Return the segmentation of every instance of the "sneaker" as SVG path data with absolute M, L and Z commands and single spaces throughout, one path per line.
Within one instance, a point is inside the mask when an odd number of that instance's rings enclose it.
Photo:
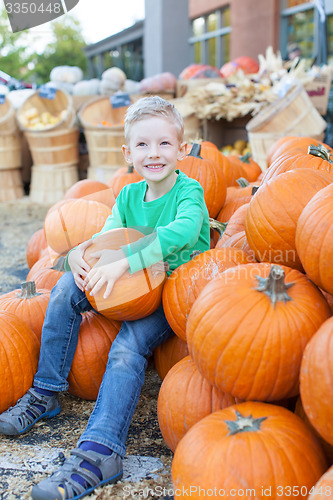
M 55 394 L 50 396 L 42 395 L 32 388 L 20 399 L 19 399 L 15 406 L 10 408 L 0 415 L 0 433 L 11 436 L 20 435 L 32 428 L 35 423 L 44 418 L 50 418 L 59 414 L 61 410 L 61 406 L 57 394 Z
M 32 500 L 56 500 L 60 498 L 63 500 L 75 500 L 89 494 L 96 488 L 103 485 L 114 483 L 121 479 L 123 474 L 122 461 L 121 457 L 115 453 L 108 455 L 104 455 L 91 450 L 86 451 L 77 448 L 71 451 L 71 457 L 61 466 L 59 470 L 33 487 L 31 494 Z M 89 462 L 100 470 L 102 477 L 101 479 L 92 472 L 86 469 L 81 467 L 83 460 Z M 83 480 L 84 486 L 75 480 L 75 475 L 79 475 Z

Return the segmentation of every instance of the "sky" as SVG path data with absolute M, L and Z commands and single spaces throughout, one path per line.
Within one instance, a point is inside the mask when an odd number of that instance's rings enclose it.
M 83 36 L 87 44 L 95 43 L 114 34 L 119 32 L 135 23 L 135 22 L 144 18 L 144 0 L 79 0 L 79 3 L 67 14 L 77 18 L 81 22 Z M 47 43 L 51 40 L 49 22 L 29 30 L 29 40 L 36 51 L 41 52 Z M 3 0 L 0 0 L 0 7 L 2 8 L 4 4 Z M 56 20 L 61 22 L 61 16 Z M 8 28 L 11 32 L 10 26 L 8 21 Z

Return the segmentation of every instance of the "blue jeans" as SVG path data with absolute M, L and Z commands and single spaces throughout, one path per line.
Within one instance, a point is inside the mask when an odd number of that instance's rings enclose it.
M 155 312 L 148 317 L 133 321 L 124 321 L 118 334 L 112 344 L 109 354 L 108 361 L 95 406 L 87 425 L 86 429 L 79 440 L 78 445 L 84 441 L 94 441 L 108 447 L 123 457 L 126 451 L 125 444 L 130 423 L 134 413 L 144 381 L 147 364 L 147 358 L 155 348 L 170 337 L 173 333 L 166 319 L 161 305 Z M 76 348 L 81 320 L 81 313 L 93 309 L 85 295 L 75 284 L 72 273 L 67 272 L 61 278 L 52 291 L 43 326 L 41 348 L 38 369 L 34 379 L 34 386 L 54 391 L 67 391 L 68 385 L 67 379 Z

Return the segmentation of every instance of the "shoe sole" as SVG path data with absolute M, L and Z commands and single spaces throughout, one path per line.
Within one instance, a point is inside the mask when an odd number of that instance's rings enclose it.
M 49 412 L 42 413 L 39 417 L 35 419 L 32 423 L 20 431 L 14 432 L 8 432 L 1 430 L 0 429 L 0 433 L 10 436 L 17 436 L 22 434 L 28 431 L 39 421 L 45 418 L 47 419 L 50 418 L 57 416 L 60 412 L 61 411 L 61 407 L 59 407 Z
M 69 500 L 77 500 L 93 492 L 96 488 L 109 484 L 115 483 L 122 478 L 123 474 L 123 470 L 121 472 L 112 477 L 99 482 L 96 486 L 92 487 L 89 488 L 79 495 L 74 496 Z M 45 490 L 41 490 L 37 485 L 35 486 L 34 486 L 31 492 L 31 498 L 34 500 L 49 500 L 49 493 Z

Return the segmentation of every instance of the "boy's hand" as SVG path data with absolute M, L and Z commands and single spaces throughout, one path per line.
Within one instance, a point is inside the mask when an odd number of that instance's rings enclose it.
M 124 273 L 129 267 L 128 261 L 123 251 L 121 250 L 111 250 L 105 249 L 91 254 L 92 257 L 99 258 L 98 262 L 94 266 L 87 274 L 83 285 L 87 291 L 90 291 L 90 295 L 94 296 L 106 283 L 106 288 L 103 297 L 104 299 L 108 298 L 111 293 L 115 283 Z
M 84 253 L 86 249 L 93 243 L 91 239 L 82 243 L 69 253 L 68 259 L 68 263 L 71 269 L 76 284 L 81 291 L 84 291 L 84 279 L 87 275 L 90 270 L 90 266 L 88 264 L 83 258 Z

